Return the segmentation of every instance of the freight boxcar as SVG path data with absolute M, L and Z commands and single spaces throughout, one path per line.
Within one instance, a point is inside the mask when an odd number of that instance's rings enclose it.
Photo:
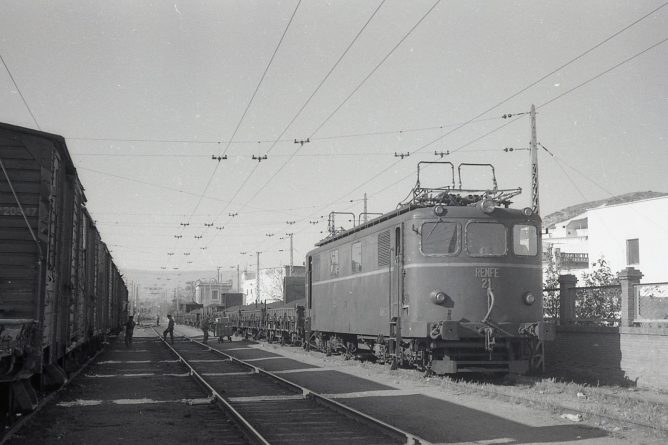
M 111 331 L 119 329 L 127 314 L 127 289 L 85 206 L 86 199 L 64 139 L 60 136 L 0 123 L 0 395 L 3 414 L 33 409 L 38 401 L 35 387 L 42 389 L 61 384 L 67 379 L 67 373 L 78 367 L 91 348 Z

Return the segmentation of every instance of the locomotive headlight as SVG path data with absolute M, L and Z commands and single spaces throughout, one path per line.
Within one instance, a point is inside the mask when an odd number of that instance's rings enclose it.
M 438 205 L 434 207 L 433 211 L 436 216 L 440 217 L 444 216 L 447 212 L 447 209 L 442 205 Z
M 534 295 L 530 292 L 526 292 L 523 296 L 522 298 L 524 303 L 527 305 L 532 305 L 535 301 L 536 299 Z
M 482 199 L 478 204 L 480 208 L 483 212 L 487 214 L 491 214 L 494 211 L 495 207 L 494 201 L 490 199 Z
M 443 292 L 439 290 L 434 290 L 433 292 L 432 290 L 430 297 L 432 302 L 440 305 L 445 303 L 447 298 L 446 294 Z
M 529 207 L 525 207 L 527 208 L 523 208 L 522 212 L 524 216 L 531 217 L 533 213 L 533 209 Z

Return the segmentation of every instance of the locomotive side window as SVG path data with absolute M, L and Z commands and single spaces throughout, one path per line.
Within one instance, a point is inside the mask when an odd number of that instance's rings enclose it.
M 361 240 L 352 244 L 351 249 L 351 272 L 353 273 L 362 272 L 362 251 Z
M 501 256 L 506 254 L 506 229 L 504 225 L 496 223 L 478 222 L 472 222 L 467 225 L 466 234 L 467 250 L 470 256 L 476 257 L 493 256 Z
M 330 276 L 331 276 L 335 277 L 339 275 L 339 254 L 338 250 L 334 250 L 330 251 Z
M 535 256 L 537 253 L 537 230 L 535 226 L 529 225 L 522 225 L 518 224 L 513 226 L 513 251 L 515 255 L 526 256 Z
M 437 221 L 435 222 L 427 222 L 422 224 L 421 235 L 421 249 L 423 254 L 454 255 L 458 253 L 460 247 L 459 224 L 452 222 Z

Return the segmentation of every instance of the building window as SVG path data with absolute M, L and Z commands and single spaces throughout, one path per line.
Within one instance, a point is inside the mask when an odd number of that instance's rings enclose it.
M 351 249 L 351 263 L 352 273 L 362 272 L 362 265 L 361 263 L 362 259 L 362 255 L 361 242 L 357 242 L 352 244 Z
M 639 265 L 639 239 L 628 239 L 626 242 L 626 253 L 627 265 Z
M 217 290 L 212 290 L 212 300 L 219 300 L 219 291 Z

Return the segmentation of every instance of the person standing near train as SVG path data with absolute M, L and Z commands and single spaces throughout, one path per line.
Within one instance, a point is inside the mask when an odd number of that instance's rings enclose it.
M 125 325 L 125 342 L 126 348 L 130 348 L 132 346 L 133 330 L 134 332 L 135 323 L 132 315 L 130 315 Z
M 207 343 L 209 335 L 209 322 L 208 317 L 204 316 L 202 316 L 200 324 L 200 327 L 203 332 L 203 343 Z
M 170 335 L 171 344 L 175 343 L 174 342 L 174 333 L 173 335 L 174 327 L 174 320 L 170 314 L 167 315 L 168 321 L 168 325 L 164 332 L 163 333 L 163 338 L 166 342 L 167 336 L 168 332 Z

